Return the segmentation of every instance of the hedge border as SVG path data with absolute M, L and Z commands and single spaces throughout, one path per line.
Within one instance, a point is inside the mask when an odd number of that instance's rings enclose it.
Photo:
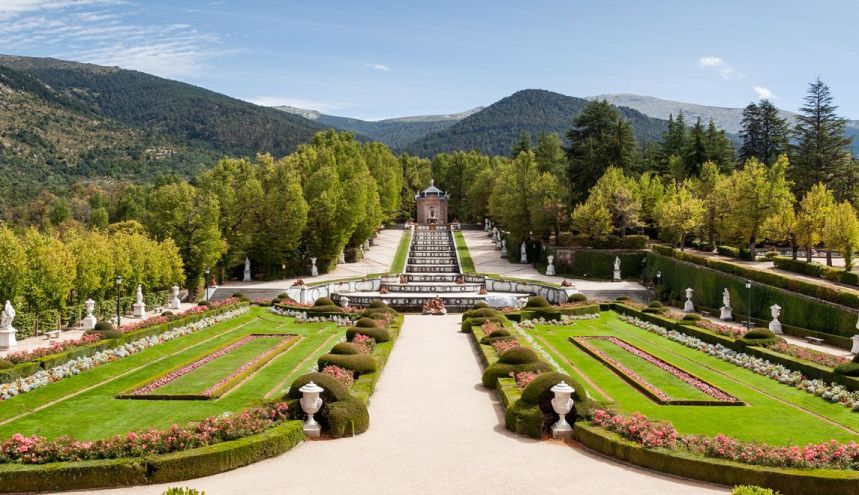
M 282 454 L 299 444 L 305 438 L 302 421 L 287 421 L 260 434 L 190 450 L 156 456 L 88 461 L 54 463 L 38 465 L 10 464 L 0 466 L 0 492 L 7 493 L 92 489 L 164 483 L 208 476 L 234 469 Z
M 573 431 L 573 438 L 592 451 L 648 469 L 685 478 L 724 485 L 750 485 L 763 486 L 781 491 L 785 495 L 816 493 L 838 493 L 844 495 L 859 495 L 859 472 L 834 470 L 805 470 L 748 465 L 725 460 L 704 457 L 658 449 L 648 449 L 641 445 L 625 439 L 619 435 L 605 430 L 595 425 L 576 422 Z
M 809 263 L 805 261 L 797 260 L 787 257 L 777 257 L 773 259 L 774 267 L 783 270 L 791 272 L 819 278 L 834 282 L 839 282 L 848 285 L 859 286 L 859 273 L 853 271 L 849 271 L 815 263 Z
M 49 355 L 29 361 L 19 363 L 11 368 L 0 371 L 0 383 L 8 383 L 18 378 L 23 378 L 31 375 L 41 370 L 59 366 L 79 357 L 90 356 L 105 350 L 119 347 L 127 343 L 151 336 L 158 335 L 178 327 L 184 326 L 208 317 L 218 315 L 236 309 L 251 305 L 245 301 L 236 304 L 217 308 L 198 314 L 184 317 L 164 323 L 158 324 L 128 332 L 115 339 L 104 339 L 94 343 L 81 346 L 62 352 Z

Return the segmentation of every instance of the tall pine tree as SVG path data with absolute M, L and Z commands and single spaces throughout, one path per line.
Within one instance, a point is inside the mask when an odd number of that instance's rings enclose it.
M 837 106 L 833 104 L 833 100 L 828 86 L 818 77 L 809 87 L 804 106 L 800 110 L 794 130 L 796 145 L 788 176 L 794 183 L 794 189 L 797 196 L 801 197 L 816 183 L 821 182 L 831 189 L 838 200 L 854 200 L 854 190 L 856 170 L 849 149 L 853 139 L 844 135 L 847 119 L 836 115 Z
M 768 100 L 764 99 L 759 104 L 751 103 L 744 109 L 743 114 L 741 135 L 743 143 L 740 149 L 740 161 L 744 162 L 750 158 L 756 158 L 764 164 L 770 165 L 776 161 L 779 155 L 787 153 L 789 149 L 789 128 L 786 120 L 780 117 L 778 109 Z

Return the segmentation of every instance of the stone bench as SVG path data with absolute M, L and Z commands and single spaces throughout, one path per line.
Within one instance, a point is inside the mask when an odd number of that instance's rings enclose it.
M 814 337 L 810 336 L 805 336 L 805 340 L 810 343 L 819 345 L 823 345 L 825 341 L 821 338 Z
M 46 331 L 45 333 L 46 339 L 50 340 L 59 338 L 60 332 L 59 330 L 55 330 L 51 331 Z

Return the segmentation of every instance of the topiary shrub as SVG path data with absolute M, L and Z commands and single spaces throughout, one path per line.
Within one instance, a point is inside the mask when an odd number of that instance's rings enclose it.
M 483 309 L 492 308 L 489 304 L 484 301 L 481 301 L 472 306 L 473 311 L 474 310 L 479 309 Z
M 661 302 L 657 301 L 653 301 L 648 304 L 649 309 L 650 308 L 659 309 L 664 308 L 663 304 Z
M 552 306 L 544 296 L 533 296 L 528 298 L 525 308 L 533 309 L 536 308 L 549 308 Z
M 763 488 L 758 486 L 748 485 L 742 485 L 736 486 L 732 489 L 731 495 L 781 495 L 780 492 L 767 488 Z
M 525 372 L 526 371 L 540 373 L 552 371 L 552 367 L 547 362 L 539 361 L 522 364 L 509 364 L 498 362 L 492 364 L 486 368 L 482 377 L 482 384 L 488 388 L 495 388 L 499 378 L 509 378 L 511 373 Z M 505 354 L 511 350 L 508 350 Z
M 170 311 L 163 311 L 160 315 L 168 318 L 176 316 L 174 312 Z
M 695 322 L 701 320 L 702 317 L 700 315 L 692 313 L 687 313 L 689 314 L 685 314 L 682 318 L 683 321 L 690 321 Z
M 122 332 L 118 331 L 120 330 L 110 330 L 99 332 L 97 333 L 100 335 L 102 339 L 114 339 L 119 337 L 122 336 Z
M 361 317 L 355 324 L 356 327 L 363 328 L 376 328 L 379 326 L 375 320 L 365 317 Z
M 385 310 L 389 309 L 389 307 L 385 302 L 378 300 L 376 300 L 371 302 L 368 306 L 368 308 L 377 309 L 385 309 Z
M 566 417 L 567 421 L 572 424 L 580 417 L 584 417 L 596 404 L 584 395 L 584 388 L 570 376 L 562 373 L 554 372 L 547 372 L 539 375 L 525 387 L 520 398 L 505 412 L 505 423 L 508 429 L 519 434 L 539 438 L 550 431 L 550 427 L 559 419 L 557 415 L 550 404 L 554 396 L 550 389 L 562 381 L 571 386 L 575 391 L 572 396 L 574 400 L 574 407 Z
M 501 354 L 499 358 L 499 363 L 515 365 L 532 363 L 540 361 L 539 357 L 532 349 L 522 346 L 510 349 Z
M 340 342 L 333 346 L 330 352 L 331 354 L 344 355 L 352 355 L 361 353 L 356 346 L 348 342 Z
M 115 328 L 110 322 L 106 321 L 98 321 L 95 325 L 93 329 L 93 330 L 98 331 L 102 331 L 115 330 Z
M 14 363 L 8 360 L 4 359 L 0 359 L 0 370 L 7 369 L 14 367 Z
M 480 343 L 483 344 L 488 345 L 495 340 L 508 339 L 512 337 L 511 333 L 505 329 L 499 329 L 494 332 L 481 338 Z
M 847 363 L 836 366 L 833 371 L 838 374 L 842 375 L 855 377 L 859 376 L 859 363 L 855 362 Z
M 321 297 L 317 298 L 313 305 L 317 307 L 322 306 L 336 306 L 336 305 L 333 301 L 333 300 L 328 297 Z
M 746 332 L 746 333 L 742 338 L 738 340 L 747 345 L 758 346 L 768 346 L 777 343 L 782 340 L 771 331 L 766 328 L 757 327 L 759 328 L 754 328 Z
M 490 308 L 480 308 L 482 309 L 470 310 L 465 312 L 462 316 L 462 321 L 465 321 L 466 319 L 480 317 L 484 318 L 489 317 L 498 316 L 502 314 L 501 312 Z
M 382 328 L 349 327 L 346 333 L 347 340 L 351 342 L 355 335 L 361 334 L 373 338 L 378 343 L 389 342 L 391 339 L 391 334 L 386 328 Z
M 574 293 L 576 294 L 572 294 L 567 298 L 567 302 L 570 303 L 584 302 L 587 301 L 587 297 L 584 294 L 580 293 Z
M 470 318 L 462 322 L 460 330 L 464 333 L 470 333 L 473 326 L 482 326 L 485 322 L 490 321 L 497 324 L 502 326 L 506 320 L 503 316 L 494 316 L 492 317 L 482 317 Z
M 207 308 L 212 306 L 211 305 L 210 301 L 204 300 L 197 303 L 198 306 L 207 307 Z
M 315 417 L 326 431 L 334 438 L 356 435 L 365 432 L 369 426 L 369 416 L 366 406 L 358 399 L 352 396 L 348 389 L 338 380 L 332 376 L 322 373 L 308 373 L 295 380 L 284 398 L 288 401 L 290 418 L 303 420 L 306 418 L 298 402 L 301 397 L 300 388 L 311 381 L 324 389 L 321 395 L 323 402 L 322 408 Z
M 326 365 L 334 365 L 352 370 L 358 374 L 366 374 L 375 372 L 378 368 L 378 364 L 373 356 L 368 354 L 335 354 L 329 353 L 321 356 L 318 360 L 318 365 L 319 369 L 323 369 Z

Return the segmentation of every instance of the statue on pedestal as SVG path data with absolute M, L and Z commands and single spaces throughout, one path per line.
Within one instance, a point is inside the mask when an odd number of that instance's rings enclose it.
M 95 305 L 95 301 L 91 299 L 87 299 L 84 303 L 87 314 L 83 319 L 81 323 L 81 328 L 84 330 L 90 330 L 94 329 L 97 322 L 97 320 L 93 313 Z
M 244 272 L 243 281 L 245 282 L 249 282 L 252 280 L 251 273 L 251 268 L 250 261 L 248 257 L 246 257 L 244 264 Z
M 732 320 L 732 309 L 730 303 L 730 295 L 728 289 L 724 287 L 722 300 L 723 304 L 720 310 L 720 320 L 727 321 Z
M 317 259 L 316 257 L 311 257 L 310 259 L 312 264 L 311 271 L 311 276 L 318 276 L 319 274 L 318 269 L 316 265 Z
M 179 295 L 180 289 L 178 285 L 173 285 L 171 288 L 171 293 L 169 302 L 168 307 L 172 310 L 176 310 L 180 309 L 181 305 L 181 300 L 180 302 Z
M 686 300 L 684 306 L 684 312 L 690 313 L 695 311 L 693 301 L 692 303 L 692 298 L 694 290 L 691 288 L 687 288 L 685 292 L 686 296 Z
M 528 263 L 527 252 L 527 247 L 526 242 L 523 241 L 520 248 L 520 263 L 522 264 L 526 264 Z
M 553 264 L 554 257 L 553 255 L 549 255 L 547 259 L 548 259 L 548 265 L 546 269 L 546 275 L 549 276 L 554 276 L 555 274 L 555 268 Z
M 614 261 L 613 272 L 613 281 L 620 281 L 622 280 L 621 275 L 621 262 L 618 256 L 617 255 Z
M 0 349 L 5 350 L 9 350 L 17 348 L 16 331 L 12 325 L 12 323 L 16 315 L 16 313 L 9 300 L 7 300 L 0 316 Z
M 136 294 L 136 301 L 133 305 L 133 316 L 136 318 L 144 318 L 146 311 L 146 306 L 143 299 L 142 286 L 141 284 L 138 284 Z

